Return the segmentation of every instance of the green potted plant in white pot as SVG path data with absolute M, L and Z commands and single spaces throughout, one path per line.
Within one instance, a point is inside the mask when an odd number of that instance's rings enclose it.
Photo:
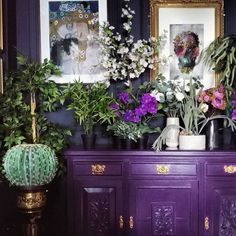
M 114 99 L 108 92 L 108 85 L 105 83 L 101 83 L 99 82 L 91 84 L 85 84 L 78 80 L 73 83 L 67 85 L 64 89 L 64 97 L 63 102 L 67 101 L 67 110 L 73 110 L 75 119 L 77 123 L 82 126 L 84 133 L 81 134 L 82 139 L 83 143 L 85 149 L 93 149 L 95 146 L 96 136 L 94 128 L 98 124 L 111 124 L 115 117 L 114 112 L 108 107 L 113 103 Z
M 160 136 L 156 140 L 153 145 L 153 149 L 158 151 L 162 149 L 162 145 L 166 143 L 166 137 L 170 128 L 181 129 L 179 137 L 179 150 L 204 150 L 206 147 L 206 137 L 204 133 L 204 129 L 208 122 L 212 120 L 219 119 L 223 119 L 227 121 L 228 125 L 232 130 L 236 130 L 236 125 L 232 119 L 224 115 L 217 115 L 213 114 L 213 115 L 209 117 L 205 116 L 208 109 L 208 105 L 203 102 L 198 100 L 202 87 L 203 87 L 200 82 L 197 78 L 190 78 L 188 86 L 189 88 L 189 92 L 185 92 L 184 85 L 182 90 L 184 95 L 184 98 L 181 103 L 180 110 L 180 115 L 183 125 L 184 126 L 171 125 L 164 128 Z
M 61 152 L 65 145 L 65 139 L 70 133 L 67 129 L 63 129 L 54 124 L 49 122 L 45 114 L 48 111 L 55 111 L 61 96 L 61 92 L 55 83 L 47 78 L 54 74 L 60 75 L 59 69 L 53 65 L 50 61 L 46 60 L 42 63 L 34 62 L 23 56 L 18 56 L 18 61 L 19 67 L 17 71 L 5 79 L 5 92 L 0 95 L 1 103 L 1 131 L 4 138 L 2 142 L 2 147 L 1 151 L 4 156 L 3 161 L 3 173 L 10 184 L 17 187 L 17 207 L 21 210 L 30 218 L 27 227 L 37 235 L 38 228 L 37 221 L 41 216 L 41 210 L 46 202 L 46 195 L 47 185 L 52 181 L 56 174 L 59 166 L 57 157 Z

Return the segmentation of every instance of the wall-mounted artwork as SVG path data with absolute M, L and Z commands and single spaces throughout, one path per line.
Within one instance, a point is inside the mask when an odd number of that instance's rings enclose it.
M 98 64 L 100 59 L 99 50 L 99 46 L 95 39 L 99 33 L 99 25 L 103 22 L 107 20 L 107 5 L 106 0 L 77 0 L 69 1 L 47 0 L 40 0 L 41 33 L 41 59 L 47 58 L 52 60 L 55 64 L 59 66 L 62 72 L 62 76 L 53 78 L 54 81 L 58 83 L 68 83 L 78 79 L 85 83 L 91 83 L 103 79 L 101 69 Z
M 200 77 L 205 88 L 213 87 L 216 81 L 214 72 L 207 69 L 201 59 L 201 51 L 205 48 L 217 37 L 223 34 L 223 0 L 193 0 L 189 1 L 171 0 L 151 0 L 151 32 L 152 36 L 159 36 L 165 33 L 166 35 L 166 42 L 160 54 L 161 58 L 167 59 L 167 63 L 160 65 L 158 72 L 163 74 L 167 78 L 173 80 L 181 80 L 189 76 Z M 153 74 L 151 79 L 155 79 L 156 74 Z

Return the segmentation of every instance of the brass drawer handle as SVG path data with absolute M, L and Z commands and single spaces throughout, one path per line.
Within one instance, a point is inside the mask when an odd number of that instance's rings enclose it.
M 130 229 L 133 229 L 134 227 L 134 221 L 132 216 L 130 216 L 129 221 L 129 225 Z
M 161 174 L 164 175 L 169 174 L 170 170 L 170 165 L 163 165 L 157 164 L 156 167 L 157 174 Z
M 124 222 L 122 214 L 119 218 L 119 225 L 120 229 L 123 229 L 124 225 Z
M 230 165 L 229 166 L 225 165 L 224 168 L 224 172 L 230 174 L 236 173 L 236 166 Z
M 205 217 L 204 226 L 205 226 L 205 230 L 209 230 L 209 218 L 207 217 Z
M 93 165 L 91 165 L 92 176 L 93 175 L 103 175 L 105 171 L 106 166 L 105 165 L 95 164 Z

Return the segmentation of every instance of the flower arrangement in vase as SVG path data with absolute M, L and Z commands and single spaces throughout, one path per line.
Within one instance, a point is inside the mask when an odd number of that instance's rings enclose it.
M 181 103 L 180 108 L 180 115 L 183 126 L 178 126 L 181 130 L 179 138 L 179 149 L 188 149 L 192 150 L 197 149 L 205 149 L 205 135 L 203 134 L 205 126 L 207 125 L 209 121 L 217 119 L 223 119 L 227 121 L 228 125 L 232 130 L 236 130 L 236 126 L 232 119 L 224 115 L 218 114 L 220 115 L 214 114 L 208 118 L 206 115 L 206 104 L 198 101 L 199 97 L 199 93 L 201 93 L 203 86 L 198 78 L 194 78 L 190 77 L 189 83 L 187 85 L 189 88 L 189 92 L 185 92 L 183 84 L 182 90 L 184 95 L 184 98 Z M 163 129 L 161 134 L 153 144 L 153 148 L 158 151 L 162 148 L 163 143 L 165 143 L 166 139 L 166 135 L 171 127 L 177 127 L 176 125 L 172 125 Z M 200 144 L 197 146 L 192 146 L 192 144 Z M 193 141 L 190 141 L 191 136 L 193 139 Z
M 148 82 L 146 82 L 143 86 L 147 88 L 145 89 L 151 93 L 153 97 L 154 95 L 158 102 L 158 107 L 159 111 L 163 112 L 167 117 L 166 122 L 166 126 L 175 124 L 175 125 L 179 126 L 179 116 L 181 101 L 183 100 L 184 96 L 184 95 L 180 86 L 180 81 L 168 80 L 161 74 L 159 74 L 155 80 Z M 167 145 L 169 149 L 176 149 L 178 145 L 179 128 L 173 128 L 169 130 L 168 134 L 166 136 L 166 145 Z
M 104 68 L 104 75 L 110 79 L 115 80 L 130 80 L 138 77 L 144 72 L 146 68 L 155 69 L 157 64 L 160 60 L 158 53 L 159 49 L 164 41 L 164 36 L 157 38 L 152 37 L 146 40 L 141 40 L 141 39 L 134 43 L 134 38 L 131 34 L 132 26 L 132 20 L 135 13 L 129 6 L 128 3 L 131 0 L 125 0 L 126 3 L 124 8 L 122 8 L 122 12 L 121 16 L 123 23 L 122 25 L 123 29 L 123 34 L 116 32 L 114 27 L 109 24 L 109 22 L 105 22 L 101 27 L 101 33 L 99 38 L 97 39 L 100 44 L 101 54 L 102 54 L 101 59 L 100 65 Z
M 155 128 L 150 124 L 151 120 L 158 116 L 158 103 L 155 97 L 148 93 L 141 93 L 141 89 L 138 89 L 135 93 L 133 89 L 129 89 L 129 90 L 119 93 L 115 103 L 111 104 L 110 109 L 114 111 L 116 115 L 115 122 L 108 126 L 107 130 L 112 131 L 114 135 L 127 140 L 132 140 L 136 142 L 147 134 L 157 132 L 159 131 L 159 128 Z

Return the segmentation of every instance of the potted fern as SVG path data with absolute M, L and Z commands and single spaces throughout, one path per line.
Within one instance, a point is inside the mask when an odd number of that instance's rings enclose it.
M 93 84 L 84 84 L 78 80 L 64 87 L 64 93 L 63 104 L 67 99 L 67 110 L 74 110 L 74 117 L 77 123 L 82 126 L 84 133 L 81 134 L 82 139 L 83 143 L 85 149 L 93 149 L 95 146 L 96 137 L 95 130 L 95 125 L 100 124 L 110 124 L 113 122 L 115 115 L 113 111 L 108 107 L 113 103 L 114 99 L 109 93 L 107 84 L 98 82 Z

